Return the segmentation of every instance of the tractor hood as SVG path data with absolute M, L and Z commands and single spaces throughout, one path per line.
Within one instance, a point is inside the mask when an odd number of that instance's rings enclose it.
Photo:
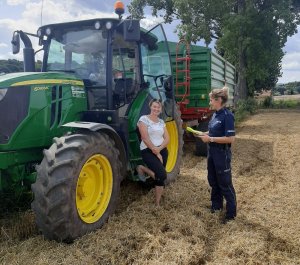
M 86 100 L 83 81 L 73 74 L 61 72 L 22 72 L 3 75 L 0 76 L 0 153 L 4 150 L 15 150 L 24 148 L 46 146 L 50 145 L 52 140 L 52 135 L 62 131 L 60 128 L 61 124 L 80 119 L 81 112 L 86 109 Z
M 0 75 L 0 89 L 3 88 L 7 88 L 13 86 L 35 85 L 42 84 L 67 84 L 83 86 L 83 81 L 74 75 L 70 74 L 53 72 L 38 72 L 40 73 L 32 72 L 20 72 L 18 73 L 12 73 L 8 74 Z

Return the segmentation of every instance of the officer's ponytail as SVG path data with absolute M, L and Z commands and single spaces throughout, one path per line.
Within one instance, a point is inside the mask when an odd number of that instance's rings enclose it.
M 228 98 L 228 89 L 229 91 L 228 87 L 224 87 L 221 89 L 214 89 L 210 92 L 209 96 L 215 99 L 221 98 L 222 102 L 222 104 L 225 104 L 227 102 Z

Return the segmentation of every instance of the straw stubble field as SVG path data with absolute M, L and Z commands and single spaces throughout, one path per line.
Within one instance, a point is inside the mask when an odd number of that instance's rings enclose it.
M 35 229 L 33 216 L 30 211 L 13 217 L 0 219 L 1 230 L 0 245 L 0 264 L 130 264 L 156 264 L 169 265 L 188 264 L 192 265 L 203 264 L 300 264 L 300 191 L 300 112 L 266 111 L 253 116 L 238 127 L 236 141 L 233 148 L 233 177 L 238 199 L 238 216 L 235 221 L 225 225 L 219 224 L 223 213 L 211 214 L 207 208 L 209 204 L 209 189 L 206 178 L 206 159 L 193 156 L 191 144 L 186 144 L 183 165 L 177 181 L 166 188 L 162 207 L 158 209 L 153 205 L 153 194 L 133 183 L 123 182 L 120 203 L 116 212 L 102 229 L 85 236 L 68 245 L 45 240 Z

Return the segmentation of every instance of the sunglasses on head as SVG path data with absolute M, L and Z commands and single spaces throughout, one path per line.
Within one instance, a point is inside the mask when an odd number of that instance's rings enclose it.
M 155 102 L 158 103 L 162 103 L 162 100 L 160 99 L 153 99 L 149 102 L 153 103 Z

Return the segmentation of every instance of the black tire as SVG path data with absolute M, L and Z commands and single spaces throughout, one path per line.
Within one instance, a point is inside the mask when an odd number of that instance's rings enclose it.
M 195 137 L 195 155 L 198 156 L 207 156 L 207 143 L 205 143 L 200 139 L 197 137 Z M 209 121 L 208 120 L 206 121 L 200 122 L 197 127 L 197 130 L 205 132 L 208 131 L 208 125 Z
M 114 211 L 116 206 L 120 191 L 121 169 L 121 163 L 119 157 L 119 152 L 115 146 L 114 141 L 105 134 L 94 132 L 87 132 L 85 133 L 75 134 L 59 138 L 54 138 L 54 142 L 48 150 L 44 150 L 44 157 L 41 163 L 37 168 L 37 181 L 31 186 L 34 193 L 34 200 L 32 204 L 32 208 L 35 214 L 37 226 L 46 238 L 57 241 L 70 242 L 79 237 L 102 226 Z M 90 212 L 79 214 L 79 207 L 86 198 L 92 198 L 93 208 L 89 208 Z M 102 185 L 91 185 L 91 180 L 97 183 Z
M 183 147 L 184 142 L 183 139 L 183 134 L 182 123 L 181 114 L 178 108 L 176 107 L 175 106 L 174 116 L 174 120 L 171 122 L 166 122 L 166 124 L 170 137 L 170 142 L 167 147 L 168 149 L 168 160 L 166 168 L 167 172 L 167 177 L 166 184 L 168 184 L 176 180 L 177 177 L 180 172 L 180 166 L 182 161 Z

